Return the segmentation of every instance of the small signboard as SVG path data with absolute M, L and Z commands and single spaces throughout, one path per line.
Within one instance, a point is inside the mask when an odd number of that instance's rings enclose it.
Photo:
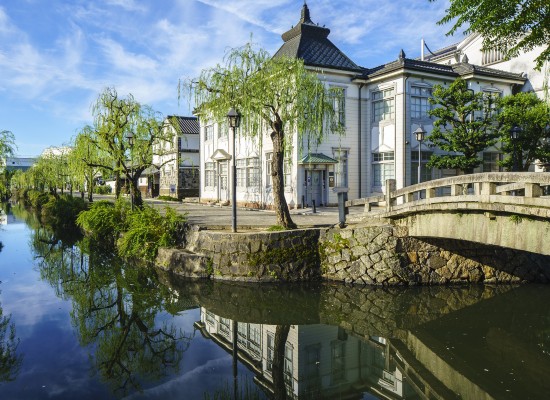
M 329 183 L 329 187 L 334 187 L 335 185 L 334 172 L 329 172 L 329 178 L 328 176 Z

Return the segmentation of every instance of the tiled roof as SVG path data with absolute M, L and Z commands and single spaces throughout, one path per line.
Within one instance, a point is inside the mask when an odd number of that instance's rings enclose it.
M 331 68 L 356 72 L 363 70 L 352 61 L 331 42 L 328 38 L 330 31 L 328 28 L 319 26 L 311 21 L 308 7 L 305 3 L 302 9 L 301 19 L 298 24 L 282 35 L 283 43 L 279 50 L 275 53 L 274 57 L 283 56 L 301 58 L 307 66 L 311 66 L 325 68 Z
M 406 58 L 404 53 L 400 53 L 400 57 L 395 61 L 373 68 L 365 69 L 362 75 L 356 78 L 369 79 L 379 76 L 402 69 L 415 70 L 419 71 L 430 72 L 457 77 L 471 74 L 478 75 L 483 75 L 496 78 L 502 78 L 523 81 L 525 80 L 521 73 L 513 73 L 491 68 L 483 67 L 465 62 L 453 64 L 440 64 L 432 62 Z
M 200 130 L 199 122 L 197 117 L 167 116 L 168 119 L 176 129 L 179 134 L 199 134 Z
M 299 164 L 329 164 L 338 163 L 338 161 L 322 153 L 311 153 L 303 157 L 299 162 Z

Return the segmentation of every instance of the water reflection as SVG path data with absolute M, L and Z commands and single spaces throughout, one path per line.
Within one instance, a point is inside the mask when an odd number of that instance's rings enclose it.
M 203 336 L 233 355 L 254 374 L 254 382 L 270 399 L 381 398 L 538 398 L 550 389 L 550 384 L 544 377 L 550 373 L 550 356 L 549 313 L 546 307 L 526 311 L 525 304 L 548 304 L 550 292 L 545 287 L 533 286 L 513 287 L 509 286 L 454 288 L 422 288 L 403 290 L 372 288 L 352 288 L 339 285 L 299 286 L 251 286 L 225 283 L 195 284 L 187 282 L 180 286 L 181 293 L 202 305 L 200 319 L 196 324 Z M 172 288 L 183 284 L 171 281 Z M 544 328 L 536 322 L 545 320 Z M 307 294 L 313 292 L 317 294 L 313 298 Z M 283 356 L 277 363 L 277 353 Z M 301 313 L 307 317 L 294 317 Z
M 31 242 L 41 278 L 49 283 L 59 297 L 70 300 L 72 304 L 71 320 L 82 346 L 93 349 L 92 358 L 94 368 L 112 388 L 114 392 L 123 395 L 135 390 L 141 390 L 143 381 L 156 381 L 170 373 L 177 373 L 183 354 L 190 342 L 190 338 L 169 322 L 158 326 L 155 319 L 163 309 L 166 302 L 173 302 L 171 293 L 167 288 L 159 287 L 154 271 L 150 269 L 125 265 L 121 260 L 92 248 L 93 244 L 84 239 L 78 242 L 59 241 L 55 233 L 41 226 L 33 231 Z
M 11 321 L 11 315 L 3 315 L 3 310 L 0 303 L 0 383 L 3 382 L 15 380 L 19 372 L 22 361 L 22 355 L 17 354 L 17 348 L 19 344 L 19 340 L 16 336 L 15 325 Z

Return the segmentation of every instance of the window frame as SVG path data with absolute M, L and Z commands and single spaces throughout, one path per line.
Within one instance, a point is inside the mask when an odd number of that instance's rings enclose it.
M 384 187 L 386 179 L 395 179 L 395 151 L 388 151 L 386 152 L 372 152 L 372 162 L 371 160 L 373 174 L 372 177 L 372 187 Z M 391 169 L 391 173 L 388 173 L 390 169 Z M 376 177 L 379 176 L 379 179 Z
M 214 162 L 205 162 L 205 180 L 204 187 L 214 188 L 217 187 L 216 170 L 216 163 Z M 210 186 L 209 183 L 213 183 Z
M 423 120 L 431 118 L 428 113 L 432 108 L 429 100 L 432 96 L 432 87 L 427 85 L 417 84 L 412 84 L 410 89 L 411 103 L 410 111 L 411 115 L 411 119 L 418 120 Z M 418 101 L 417 105 L 414 101 Z
M 372 109 L 372 119 L 373 123 L 385 121 L 390 121 L 395 119 L 395 87 L 386 87 L 388 88 L 383 88 L 373 91 L 371 95 Z
M 205 141 L 212 141 L 214 138 L 214 125 L 212 124 L 210 125 L 206 125 L 205 128 Z

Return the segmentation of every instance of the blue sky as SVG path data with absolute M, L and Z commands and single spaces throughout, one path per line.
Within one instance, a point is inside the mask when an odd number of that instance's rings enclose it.
M 47 146 L 58 146 L 69 143 L 82 127 L 92 122 L 90 106 L 104 87 L 114 86 L 120 95 L 133 94 L 137 101 L 149 105 L 165 115 L 190 115 L 187 100 L 178 101 L 177 88 L 178 80 L 197 76 L 201 70 L 221 62 L 226 49 L 247 43 L 252 33 L 254 41 L 272 53 L 282 44 L 281 34 L 299 21 L 303 0 L 1 0 L 0 5 L 0 130 L 11 130 L 15 136 L 19 155 L 39 155 Z M 355 62 L 364 67 L 373 67 L 396 59 L 402 47 L 409 58 L 420 56 L 420 41 L 423 36 L 432 50 L 457 42 L 461 37 L 445 37 L 450 26 L 439 26 L 435 23 L 443 16 L 448 0 L 308 0 L 312 20 L 331 29 L 329 39 Z

